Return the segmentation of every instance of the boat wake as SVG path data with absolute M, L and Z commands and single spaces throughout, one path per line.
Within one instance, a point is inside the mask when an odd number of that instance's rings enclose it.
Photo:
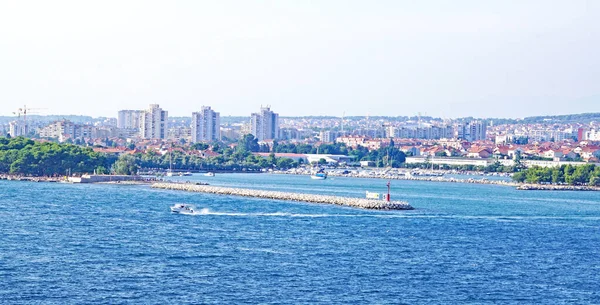
M 191 215 L 203 216 L 201 215 L 220 216 L 229 216 L 252 217 L 262 216 L 271 217 L 332 217 L 361 217 L 364 215 L 344 214 L 310 214 L 290 213 L 284 212 L 262 213 L 255 213 L 233 212 L 221 212 L 213 211 L 207 208 L 204 208 L 195 212 Z
M 302 218 L 324 218 L 328 217 L 332 218 L 341 217 L 380 218 L 414 218 L 441 219 L 454 219 L 477 220 L 486 220 L 504 222 L 509 221 L 528 221 L 551 220 L 562 220 L 566 221 L 575 220 L 600 221 L 600 217 L 588 216 L 565 216 L 561 217 L 551 216 L 518 216 L 472 215 L 429 215 L 404 213 L 400 214 L 395 213 L 385 214 L 316 214 L 300 213 L 278 212 L 265 213 L 227 212 L 212 211 L 208 208 L 203 208 L 186 215 L 203 216 L 219 216 L 242 217 L 279 217 Z

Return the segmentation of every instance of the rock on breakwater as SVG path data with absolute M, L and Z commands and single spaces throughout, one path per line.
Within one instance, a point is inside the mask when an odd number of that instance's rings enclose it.
M 476 179 L 470 178 L 466 179 L 441 177 L 439 176 L 430 177 L 424 176 L 416 176 L 408 177 L 403 174 L 390 174 L 383 171 L 381 172 L 370 172 L 366 174 L 359 174 L 355 173 L 347 174 L 342 174 L 334 172 L 327 172 L 328 176 L 335 177 L 360 178 L 367 178 L 391 180 L 427 181 L 428 182 L 447 182 L 458 183 L 479 184 L 494 185 L 511 186 L 516 187 L 520 185 L 519 183 L 509 181 L 501 180 Z M 278 171 L 274 171 L 272 174 L 306 175 L 310 175 L 310 173 L 298 173 Z
M 151 188 L 207 193 L 222 195 L 229 195 L 269 199 L 284 200 L 325 204 L 333 204 L 366 209 L 385 210 L 410 210 L 414 208 L 406 202 L 402 201 L 388 201 L 357 198 L 310 194 L 293 193 L 274 191 L 247 189 L 201 185 L 173 183 L 154 183 Z
M 557 191 L 561 190 L 568 191 L 600 191 L 600 187 L 594 186 L 581 186 L 565 185 L 543 184 L 524 184 L 517 187 L 518 190 L 548 190 Z

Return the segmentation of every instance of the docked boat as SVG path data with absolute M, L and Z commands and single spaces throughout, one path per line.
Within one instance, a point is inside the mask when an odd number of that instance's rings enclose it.
M 316 172 L 311 175 L 311 179 L 318 180 L 325 180 L 327 177 L 327 173 L 322 169 Z
M 175 204 L 175 205 L 170 207 L 171 211 L 171 212 L 181 214 L 193 214 L 194 212 L 195 207 L 193 205 L 185 204 Z
M 204 174 L 204 176 L 209 177 L 214 177 L 215 176 L 214 172 L 208 172 Z
M 404 175 L 408 178 L 417 177 L 439 177 L 443 176 L 443 173 L 431 171 L 413 171 L 412 172 L 408 172 Z
M 192 173 L 190 172 L 186 172 L 182 174 L 184 175 L 182 176 L 192 176 Z

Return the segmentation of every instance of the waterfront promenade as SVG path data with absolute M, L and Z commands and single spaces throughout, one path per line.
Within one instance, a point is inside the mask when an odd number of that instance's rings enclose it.
M 414 208 L 405 201 L 389 201 L 360 198 L 344 197 L 323 195 L 295 193 L 261 190 L 236 188 L 201 185 L 178 183 L 154 183 L 151 188 L 197 192 L 221 195 L 228 195 L 268 199 L 295 201 L 312 203 L 327 204 L 332 204 L 365 209 L 384 210 L 410 210 Z

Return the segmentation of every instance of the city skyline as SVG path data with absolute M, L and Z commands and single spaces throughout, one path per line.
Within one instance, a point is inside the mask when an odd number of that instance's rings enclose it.
M 100 4 L 58 1 L 50 3 L 39 2 L 34 6 L 19 2 L 3 2 L 0 9 L 0 115 L 9 115 L 22 105 L 46 109 L 44 114 L 71 114 L 113 117 L 118 109 L 143 109 L 149 104 L 160 104 L 169 109 L 172 116 L 187 116 L 202 105 L 211 105 L 225 116 L 245 116 L 261 105 L 272 105 L 283 116 L 330 115 L 413 116 L 419 113 L 436 117 L 520 118 L 530 116 L 600 111 L 600 94 L 596 86 L 600 77 L 600 61 L 596 55 L 600 49 L 597 38 L 600 3 L 585 1 L 526 1 L 516 4 L 500 2 L 483 4 L 477 1 L 429 1 L 425 3 L 386 1 L 371 3 L 356 1 L 333 1 L 314 4 L 298 2 L 248 2 L 226 1 L 217 3 L 184 1 L 170 3 L 150 2 L 104 2 Z

